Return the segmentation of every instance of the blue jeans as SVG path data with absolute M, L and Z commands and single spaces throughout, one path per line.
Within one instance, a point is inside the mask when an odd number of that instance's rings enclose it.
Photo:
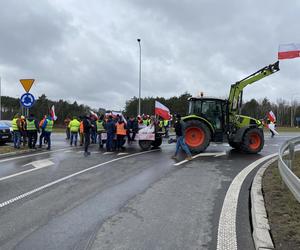
M 21 138 L 21 132 L 19 131 L 14 131 L 14 147 L 16 148 L 20 148 Z
M 106 147 L 107 151 L 111 151 L 113 148 L 113 144 L 114 134 L 112 133 L 107 133 Z
M 48 144 L 47 150 L 48 149 L 52 148 L 51 147 L 51 132 L 44 131 L 46 132 L 44 132 L 45 134 L 45 139 L 47 140 Z
M 191 156 L 191 153 L 189 149 L 184 140 L 184 137 L 183 136 L 179 136 L 177 139 L 176 147 L 175 156 L 178 154 L 180 147 L 183 149 L 188 156 Z
M 78 132 L 71 132 L 70 143 L 71 147 L 73 143 L 73 138 L 74 140 L 74 145 L 77 146 L 77 144 Z

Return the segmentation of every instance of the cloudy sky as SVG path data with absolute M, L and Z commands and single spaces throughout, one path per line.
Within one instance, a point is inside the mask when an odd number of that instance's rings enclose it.
M 80 0 L 0 0 L 0 74 L 2 81 L 2 95 L 20 97 L 24 92 L 18 80 L 22 78 L 35 78 L 36 82 L 31 91 L 36 97 L 44 93 L 53 100 L 65 99 L 71 102 L 76 101 L 96 108 L 100 107 L 118 110 L 124 108 L 126 100 L 138 95 L 139 49 L 137 38 L 141 38 L 142 54 L 142 96 L 162 96 L 166 97 L 177 96 L 187 91 L 194 95 L 202 91 L 206 95 L 220 97 L 228 97 L 230 84 L 277 60 L 278 45 L 282 43 L 300 43 L 300 1 L 252 0 L 228 0 L 224 1 L 208 0 Z M 281 61 L 281 71 L 250 86 L 244 92 L 244 99 L 269 97 L 273 102 L 282 97 L 288 100 L 300 98 L 300 58 Z

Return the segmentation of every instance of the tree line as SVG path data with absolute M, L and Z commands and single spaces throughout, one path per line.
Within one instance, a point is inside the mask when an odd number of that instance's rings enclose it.
M 81 104 L 79 106 L 76 101 L 74 103 L 70 103 L 61 99 L 58 101 L 53 101 L 48 99 L 45 94 L 42 94 L 36 101 L 32 108 L 31 107 L 28 114 L 34 114 L 37 119 L 41 119 L 44 115 L 48 115 L 51 107 L 54 105 L 57 118 L 56 124 L 63 124 L 65 118 L 67 117 L 72 118 L 72 116 L 79 116 L 88 113 L 91 109 L 89 106 Z M 2 120 L 11 120 L 17 112 L 21 115 L 26 115 L 25 109 L 21 106 L 20 99 L 6 96 L 1 97 Z

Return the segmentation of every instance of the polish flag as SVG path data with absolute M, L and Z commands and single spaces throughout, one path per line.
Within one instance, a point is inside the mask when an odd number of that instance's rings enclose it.
M 169 109 L 165 106 L 159 102 L 157 101 L 155 101 L 155 115 L 157 115 L 161 117 L 166 120 L 169 120 L 171 118 Z
M 279 60 L 286 59 L 290 59 L 298 57 L 300 57 L 300 43 L 292 43 L 290 44 L 280 44 L 279 47 L 278 54 L 278 58 Z
M 57 117 L 55 113 L 55 108 L 53 104 L 50 110 L 50 114 L 53 120 L 56 121 L 57 119 Z
M 98 116 L 97 115 L 94 111 L 90 110 L 90 112 L 91 116 L 95 118 L 96 119 L 98 119 Z
M 274 113 L 271 111 L 270 110 L 267 114 L 268 118 L 270 121 L 270 122 L 274 123 L 276 121 L 276 117 Z

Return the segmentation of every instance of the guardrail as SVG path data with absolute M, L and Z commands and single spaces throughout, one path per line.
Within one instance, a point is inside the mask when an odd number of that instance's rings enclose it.
M 295 137 L 295 138 L 288 140 L 280 147 L 279 152 L 278 165 L 279 171 L 284 182 L 289 189 L 293 194 L 296 199 L 300 202 L 300 180 L 292 171 L 294 162 L 295 154 L 295 146 L 299 144 L 300 144 L 300 137 Z M 284 159 L 283 156 L 287 156 L 287 159 Z

